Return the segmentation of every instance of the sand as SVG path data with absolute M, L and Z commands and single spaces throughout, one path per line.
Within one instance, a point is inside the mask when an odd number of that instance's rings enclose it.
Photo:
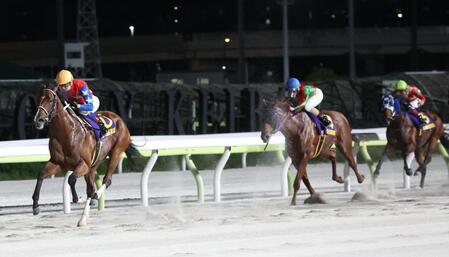
M 419 177 L 412 178 L 412 189 L 402 190 L 401 162 L 386 162 L 378 181 L 378 191 L 370 191 L 370 184 L 353 185 L 353 193 L 342 192 L 343 187 L 330 179 L 330 165 L 311 165 L 308 170 L 311 183 L 326 203 L 316 204 L 303 204 L 308 195 L 303 185 L 298 196 L 298 206 L 289 207 L 290 199 L 280 197 L 279 166 L 226 170 L 223 176 L 223 201 L 219 203 L 212 202 L 212 171 L 203 171 L 207 195 L 205 204 L 195 202 L 195 189 L 193 180 L 189 172 L 157 172 L 150 175 L 150 205 L 147 209 L 139 206 L 138 195 L 140 174 L 127 174 L 114 176 L 112 186 L 107 192 L 107 207 L 103 212 L 92 211 L 86 228 L 75 227 L 81 213 L 81 205 L 73 205 L 73 212 L 69 214 L 61 213 L 60 178 L 45 181 L 43 187 L 48 189 L 42 196 L 42 213 L 36 217 L 31 214 L 31 195 L 35 181 L 0 182 L 0 256 L 208 256 L 391 256 L 403 257 L 422 256 L 449 256 L 449 188 L 447 170 L 441 159 L 435 157 L 429 168 L 428 182 L 424 190 L 418 187 Z M 360 164 L 363 174 L 368 175 L 366 166 Z M 80 180 L 79 187 L 82 193 L 84 181 Z

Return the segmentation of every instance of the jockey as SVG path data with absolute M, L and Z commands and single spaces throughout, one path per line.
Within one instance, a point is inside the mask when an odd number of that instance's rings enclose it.
M 395 92 L 394 90 L 393 95 L 396 97 L 400 97 L 404 98 L 407 102 L 408 104 L 408 108 L 409 112 L 416 116 L 419 120 L 421 124 L 425 124 L 425 119 L 419 115 L 418 114 L 420 108 L 425 104 L 426 98 L 417 87 L 407 84 L 404 80 L 400 80 L 396 83 L 395 88 Z
M 298 79 L 290 77 L 286 84 L 286 90 L 291 103 L 290 110 L 292 112 L 300 111 L 303 107 L 306 111 L 315 115 L 320 121 L 323 125 L 327 126 L 331 123 L 327 117 L 327 116 L 320 114 L 320 111 L 315 107 L 320 104 L 323 99 L 323 94 L 321 90 L 313 85 L 304 83 L 300 83 Z
M 73 109 L 79 113 L 84 119 L 89 119 L 95 122 L 99 125 L 100 131 L 100 138 L 108 132 L 103 122 L 97 116 L 95 112 L 98 108 L 100 104 L 98 97 L 94 96 L 92 92 L 85 81 L 73 78 L 73 76 L 70 71 L 66 70 L 61 70 L 56 77 L 56 85 L 64 89 L 67 93 L 67 98 L 71 105 Z

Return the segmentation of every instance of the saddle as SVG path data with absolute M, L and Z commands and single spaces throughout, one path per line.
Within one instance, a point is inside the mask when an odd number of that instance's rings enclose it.
M 82 119 L 86 125 L 90 127 L 93 131 L 95 135 L 96 139 L 96 141 L 100 141 L 102 139 L 101 138 L 114 134 L 116 131 L 116 126 L 115 122 L 111 119 L 107 117 L 100 114 L 95 114 L 97 115 L 96 117 L 103 122 L 104 125 L 107 130 L 105 134 L 100 138 L 100 128 L 98 124 L 98 123 L 86 116 Z
M 336 134 L 336 128 L 334 124 L 334 121 L 332 117 L 326 114 L 322 114 L 325 115 L 327 117 L 330 122 L 331 123 L 327 126 L 324 126 L 320 121 L 317 116 L 316 116 L 312 113 L 305 111 L 313 122 L 314 122 L 316 128 L 319 135 L 330 135 L 335 136 Z

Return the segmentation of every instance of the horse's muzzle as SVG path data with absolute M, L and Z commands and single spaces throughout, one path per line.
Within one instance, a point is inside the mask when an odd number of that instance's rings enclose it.
M 45 120 L 41 118 L 40 118 L 36 120 L 35 123 L 35 128 L 38 130 L 42 130 L 44 128 L 45 124 Z
M 261 138 L 264 143 L 266 143 L 270 140 L 271 136 L 271 133 L 262 133 Z

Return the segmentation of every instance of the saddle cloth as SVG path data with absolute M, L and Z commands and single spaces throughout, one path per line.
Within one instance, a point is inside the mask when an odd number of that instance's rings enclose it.
M 318 134 L 323 135 L 330 135 L 335 136 L 336 134 L 336 128 L 334 124 L 334 121 L 332 117 L 326 114 L 324 114 L 328 119 L 330 122 L 331 123 L 327 126 L 324 126 L 320 121 L 314 114 L 307 112 L 306 112 L 313 122 L 315 123 Z
M 106 134 L 103 137 L 111 135 L 115 133 L 116 131 L 116 123 L 111 119 L 107 117 L 100 114 L 97 114 L 97 118 L 99 118 L 103 123 L 107 130 Z M 84 116 L 82 120 L 90 127 L 93 129 L 97 141 L 101 140 L 100 139 L 100 129 L 98 124 L 87 116 Z
M 432 119 L 428 113 L 426 112 L 419 112 L 418 115 L 418 117 L 415 115 L 411 113 L 408 113 L 409 116 L 416 128 L 423 131 L 431 129 L 435 127 L 435 125 Z M 424 121 L 422 125 L 419 119 L 423 120 Z

